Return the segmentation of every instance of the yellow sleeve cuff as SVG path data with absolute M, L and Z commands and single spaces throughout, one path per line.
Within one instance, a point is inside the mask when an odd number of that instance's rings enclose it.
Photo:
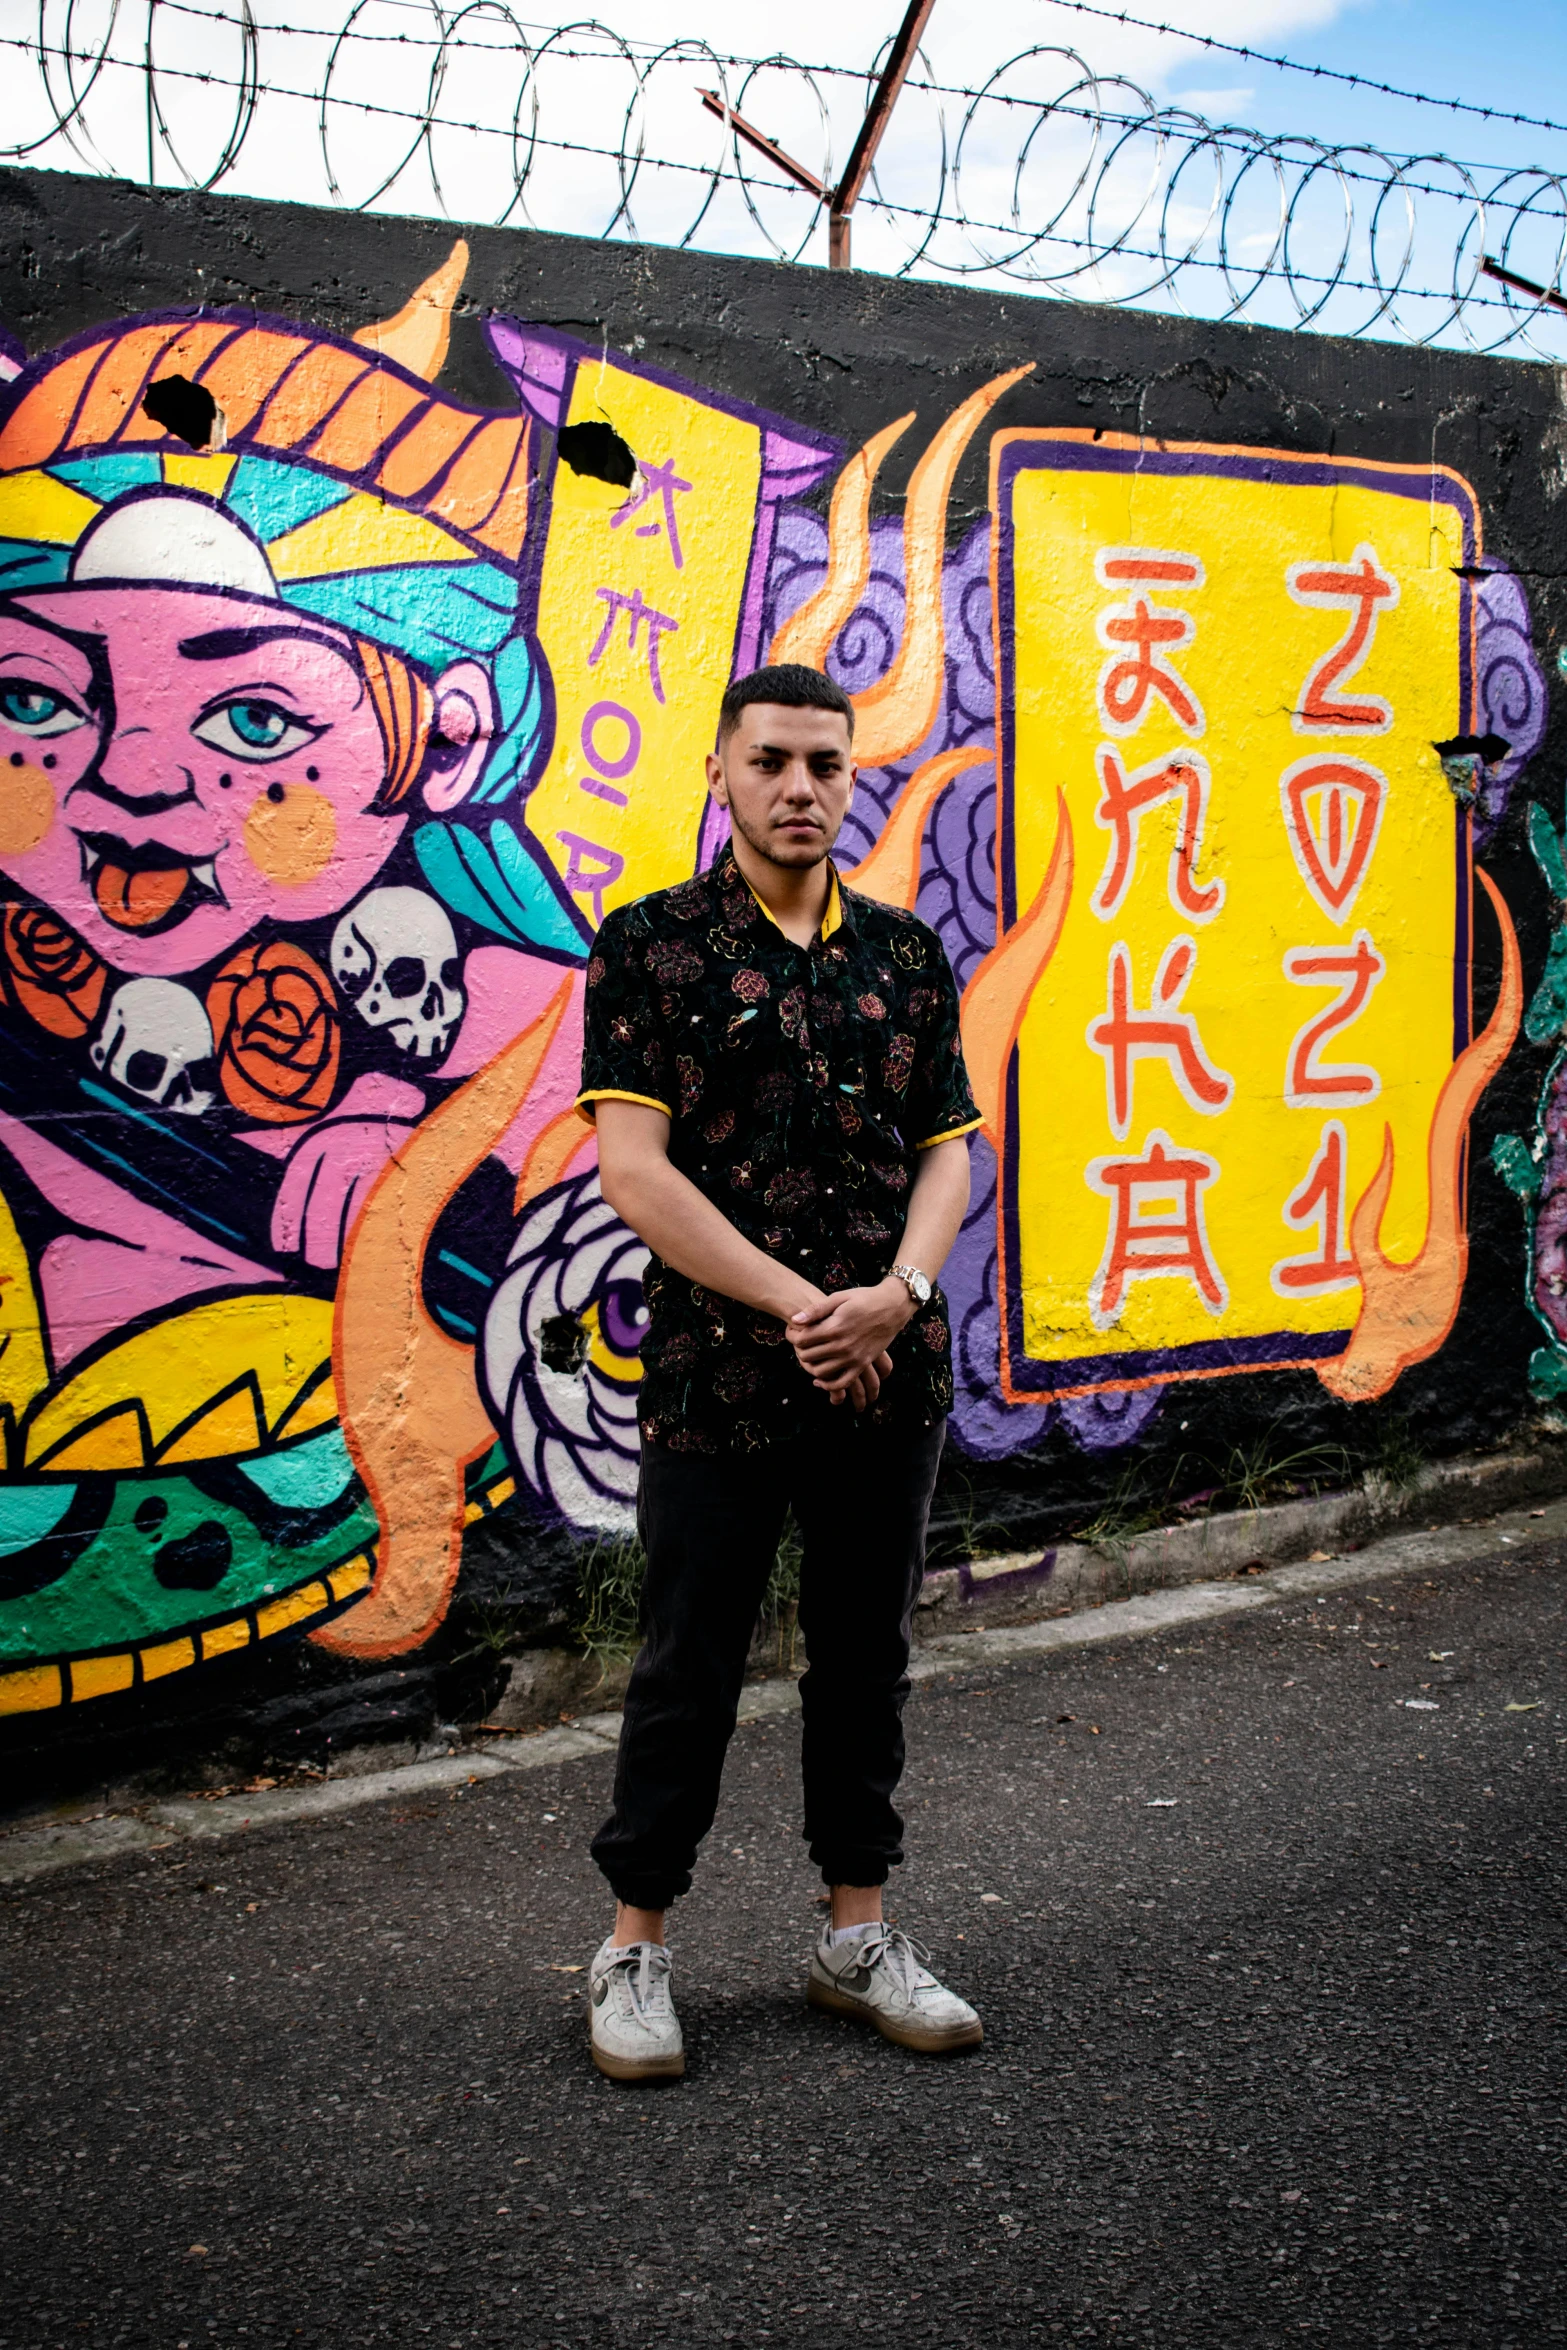
M 975 1131 L 983 1125 L 983 1119 L 977 1116 L 965 1124 L 942 1132 L 927 1138 L 915 1146 L 919 1150 L 929 1149 L 941 1143 Z
M 594 1123 L 595 1113 L 592 1105 L 602 1100 L 619 1100 L 653 1108 L 672 1120 L 673 1113 L 667 1104 L 653 1097 L 616 1089 L 599 1089 L 580 1093 L 575 1105 L 580 1115 L 589 1123 Z

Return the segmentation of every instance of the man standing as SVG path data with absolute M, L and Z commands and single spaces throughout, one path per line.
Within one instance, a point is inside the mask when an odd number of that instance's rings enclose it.
M 611 913 L 589 960 L 582 1108 L 597 1121 L 602 1194 L 654 1253 L 645 1278 L 638 1525 L 646 1553 L 642 1645 L 627 1691 L 612 1813 L 591 1848 L 618 1900 L 616 1927 L 591 1963 L 590 2013 L 593 2060 L 616 2079 L 678 2076 L 685 2067 L 663 1930 L 667 1904 L 688 1890 L 698 1845 L 712 1824 L 750 1642 L 788 1508 L 803 1539 L 800 1621 L 810 1662 L 801 1683 L 805 1835 L 831 1894 L 831 1919 L 810 1959 L 807 1998 L 917 2050 L 946 2051 L 979 2043 L 980 2018 L 924 1968 L 917 1945 L 882 1921 L 882 1884 L 902 1856 L 897 1809 L 912 1613 L 922 1579 L 927 1520 L 952 1393 L 947 1313 L 936 1283 L 970 1196 L 966 1135 L 979 1123 L 960 1051 L 956 988 L 939 940 L 917 920 L 842 888 L 830 857 L 854 788 L 852 704 L 820 671 L 786 664 L 737 680 L 725 694 L 708 788 L 731 815 L 732 839 L 709 872 Z

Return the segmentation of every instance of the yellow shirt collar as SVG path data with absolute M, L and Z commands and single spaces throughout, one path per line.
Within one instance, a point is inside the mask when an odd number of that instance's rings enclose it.
M 829 901 L 819 934 L 823 943 L 830 938 L 842 924 L 842 911 L 837 873 L 834 866 L 831 870 L 831 881 Z M 775 917 L 747 880 L 746 885 L 763 914 L 776 927 L 782 929 Z M 736 871 L 740 870 L 736 860 Z M 746 879 L 742 871 L 741 878 Z

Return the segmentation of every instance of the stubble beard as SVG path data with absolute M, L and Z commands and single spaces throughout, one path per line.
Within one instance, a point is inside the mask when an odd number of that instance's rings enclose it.
M 732 828 L 739 832 L 751 849 L 767 862 L 783 870 L 794 871 L 810 870 L 829 858 L 841 825 L 829 836 L 824 827 L 815 844 L 781 843 L 769 835 L 760 837 L 742 817 L 731 799 L 729 807 Z

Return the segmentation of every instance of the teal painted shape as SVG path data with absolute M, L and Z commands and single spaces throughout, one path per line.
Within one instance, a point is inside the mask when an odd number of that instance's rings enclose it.
M 1564 859 L 1561 841 L 1544 808 L 1537 802 L 1531 802 L 1527 821 L 1529 843 L 1537 864 L 1554 897 L 1567 902 L 1567 863 Z
M 1531 1392 L 1539 1402 L 1557 1402 L 1567 1395 L 1567 1358 L 1558 1347 L 1536 1349 L 1530 1358 L 1528 1381 Z
M 1521 1137 L 1515 1134 L 1503 1134 L 1494 1139 L 1490 1153 L 1493 1169 L 1507 1187 L 1519 1200 L 1534 1201 L 1541 1189 L 1542 1175 L 1532 1153 Z
M 77 1490 L 74 1483 L 0 1487 L 0 1557 L 10 1557 L 53 1532 L 71 1508 Z
M 291 1591 L 366 1549 L 377 1537 L 375 1516 L 363 1496 L 314 1542 L 291 1547 L 268 1542 L 242 1510 L 210 1496 L 184 1478 L 119 1479 L 104 1527 L 68 1570 L 42 1589 L 0 1602 L 0 1670 L 44 1659 L 120 1650 L 151 1639 L 170 1638 Z M 179 1565 L 180 1544 L 210 1563 L 193 1587 L 188 1568 Z M 163 1516 L 139 1527 L 137 1517 L 154 1498 L 165 1506 Z
M 586 957 L 587 934 L 508 823 L 498 819 L 491 827 L 488 841 L 469 825 L 426 824 L 415 834 L 414 846 L 425 875 L 445 902 L 474 922 L 516 944 L 580 962 Z
M 543 750 L 544 702 L 540 659 L 525 636 L 517 635 L 504 645 L 494 659 L 492 670 L 499 719 L 490 754 L 472 797 L 473 805 L 492 804 L 507 798 L 533 775 Z
M 0 541 L 0 593 L 57 585 L 67 578 L 72 549 L 34 541 Z
M 341 1429 L 333 1426 L 285 1450 L 238 1463 L 241 1473 L 278 1507 L 298 1510 L 319 1509 L 338 1499 L 356 1473 Z
M 241 459 L 230 478 L 224 501 L 230 511 L 264 542 L 270 542 L 344 501 L 352 494 L 351 485 L 305 467 L 248 456 Z
M 106 503 L 132 490 L 161 484 L 163 477 L 160 459 L 144 454 L 107 455 L 49 466 L 48 472 L 89 496 Z
M 462 658 L 490 658 L 513 633 L 519 591 L 516 577 L 477 560 L 470 563 L 393 566 L 281 583 L 285 601 L 403 655 L 437 675 Z
M 1531 1042 L 1541 1044 L 1561 1036 L 1567 1028 L 1567 928 L 1558 928 L 1552 935 L 1542 976 L 1525 1015 L 1525 1032 Z

